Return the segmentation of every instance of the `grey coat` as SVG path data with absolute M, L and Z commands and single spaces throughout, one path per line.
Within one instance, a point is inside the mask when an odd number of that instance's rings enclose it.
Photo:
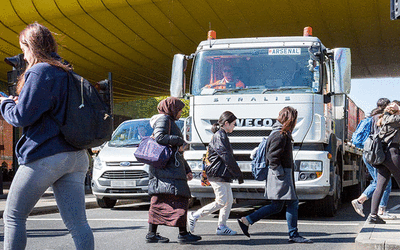
M 266 156 L 269 167 L 267 181 L 266 180 L 265 198 L 272 200 L 298 200 L 295 188 L 293 174 L 294 170 L 292 138 L 290 133 L 285 135 L 279 132 L 275 132 L 270 135 L 266 146 L 267 150 Z M 282 126 L 278 121 L 273 125 L 273 130 L 281 130 Z

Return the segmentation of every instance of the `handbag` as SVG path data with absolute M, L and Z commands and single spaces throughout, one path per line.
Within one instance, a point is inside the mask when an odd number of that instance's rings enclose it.
M 134 154 L 137 160 L 142 163 L 151 165 L 156 168 L 164 168 L 172 155 L 172 149 L 168 146 L 157 143 L 152 134 L 152 136 L 143 137 L 143 138 L 139 144 L 137 149 Z M 170 134 L 171 124 L 170 125 L 168 134 Z
M 383 145 L 382 139 L 379 136 L 380 132 L 385 124 L 384 124 L 377 134 L 376 133 L 370 134 L 364 144 L 364 150 L 365 160 L 370 164 L 373 166 L 381 165 L 385 160 L 385 151 Z
M 208 159 L 209 153 L 208 148 L 207 146 L 207 150 L 205 156 L 203 156 L 202 160 L 202 164 L 201 181 L 201 185 L 204 186 L 209 186 L 211 185 L 206 174 L 206 167 L 210 165 L 211 164 L 209 160 Z

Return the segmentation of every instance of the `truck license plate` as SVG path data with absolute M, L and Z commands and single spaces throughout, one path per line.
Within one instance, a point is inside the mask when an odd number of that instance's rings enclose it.
M 134 180 L 119 180 L 117 181 L 111 181 L 111 187 L 129 187 L 136 186 L 136 181 Z

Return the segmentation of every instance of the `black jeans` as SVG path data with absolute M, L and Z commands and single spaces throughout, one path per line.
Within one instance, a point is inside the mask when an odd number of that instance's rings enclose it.
M 392 144 L 387 151 L 384 163 L 375 167 L 377 167 L 377 184 L 376 189 L 372 197 L 371 204 L 371 215 L 376 215 L 378 211 L 379 203 L 382 197 L 384 191 L 392 175 L 393 175 L 397 183 L 400 184 L 400 155 L 399 144 Z

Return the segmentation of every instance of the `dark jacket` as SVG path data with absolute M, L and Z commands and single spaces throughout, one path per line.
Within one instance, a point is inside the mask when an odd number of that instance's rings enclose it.
M 290 133 L 285 134 L 281 134 L 280 131 L 282 127 L 282 123 L 276 122 L 273 126 L 273 131 L 277 131 L 270 135 L 266 146 L 267 150 L 266 159 L 269 165 L 268 175 L 266 185 L 265 195 L 267 199 L 276 200 L 296 200 L 297 196 L 294 184 L 294 171 L 293 152 L 292 137 Z
M 400 144 L 400 132 L 399 134 L 400 126 L 400 115 L 392 115 L 388 113 L 385 113 L 382 118 L 382 123 L 383 127 L 376 128 L 376 126 L 374 127 L 376 132 L 380 132 L 379 135 L 383 140 L 386 144 L 392 143 L 393 144 Z M 378 117 L 374 117 L 376 122 L 377 122 L 379 118 Z
M 0 107 L 2 116 L 7 122 L 15 127 L 23 127 L 23 133 L 16 146 L 16 154 L 19 164 L 26 164 L 42 158 L 63 152 L 78 150 L 66 142 L 61 134 L 58 126 L 55 122 L 49 115 L 50 113 L 54 115 L 56 119 L 63 121 L 66 108 L 67 95 L 67 85 L 68 77 L 67 72 L 57 67 L 44 63 L 37 63 L 24 74 L 25 82 L 18 99 L 18 105 L 13 100 L 9 99 L 3 101 Z
M 234 160 L 233 150 L 229 141 L 229 139 L 226 133 L 222 128 L 214 134 L 208 147 L 210 165 L 206 167 L 206 172 L 207 176 L 210 181 L 221 182 L 232 182 L 233 179 L 239 179 L 239 183 L 243 183 L 243 175 L 235 159 Z
M 182 134 L 172 117 L 165 115 L 157 115 L 156 120 L 153 126 L 154 130 L 153 134 L 156 140 L 159 144 L 171 146 L 172 151 L 172 155 L 165 168 L 155 168 L 150 165 L 150 178 L 148 191 L 149 195 L 160 194 L 170 194 L 190 198 L 191 194 L 187 182 L 187 173 L 191 172 L 190 168 L 187 163 L 182 154 L 178 151 L 180 146 L 184 144 Z

